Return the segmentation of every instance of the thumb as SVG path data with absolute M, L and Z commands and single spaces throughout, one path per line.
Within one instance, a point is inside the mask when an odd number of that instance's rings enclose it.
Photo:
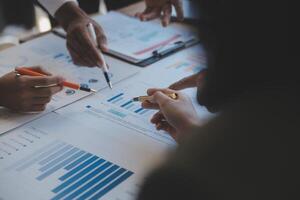
M 155 93 L 154 93 L 153 97 L 153 101 L 158 104 L 161 109 L 167 105 L 171 100 L 167 95 L 160 91 L 159 91 Z

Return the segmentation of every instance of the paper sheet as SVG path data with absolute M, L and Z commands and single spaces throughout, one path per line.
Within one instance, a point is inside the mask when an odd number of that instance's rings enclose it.
M 92 88 L 99 90 L 107 87 L 107 83 L 106 83 L 101 70 L 97 68 L 93 68 L 79 67 L 72 64 L 72 61 L 65 47 L 65 41 L 54 35 L 50 34 L 40 38 L 0 53 L 0 75 L 3 75 L 14 70 L 15 66 L 41 66 L 53 74 L 63 76 L 69 81 L 87 85 Z M 26 115 L 22 114 L 8 112 L 6 109 L 0 108 L 0 134 L 39 117 L 44 114 L 61 107 L 67 105 L 84 97 L 89 95 L 89 93 L 81 91 L 77 91 L 66 88 L 61 92 L 54 96 L 46 111 L 40 114 L 30 114 Z M 129 77 L 137 73 L 140 69 L 136 67 L 117 60 L 110 57 L 106 57 L 107 63 L 111 66 L 110 71 L 112 75 L 111 79 L 113 84 Z
M 159 62 L 148 67 L 142 71 L 136 76 L 132 77 L 121 82 L 115 86 L 114 90 L 105 89 L 101 93 L 93 95 L 89 97 L 57 111 L 57 112 L 66 117 L 75 120 L 79 123 L 87 123 L 91 126 L 90 122 L 92 121 L 96 123 L 97 119 L 101 119 L 103 118 L 112 121 L 117 124 L 130 128 L 137 131 L 141 134 L 145 136 L 167 144 L 173 144 L 175 141 L 166 133 L 162 131 L 157 131 L 154 125 L 150 123 L 151 118 L 157 112 L 154 110 L 143 109 L 140 102 L 133 102 L 131 98 L 143 95 L 147 95 L 146 92 L 148 88 L 164 88 L 181 79 L 197 72 L 204 68 L 206 62 L 203 56 L 203 50 L 200 45 L 184 51 L 163 61 Z M 203 107 L 199 106 L 196 100 L 196 88 L 183 91 L 191 98 L 195 108 L 202 120 L 207 120 L 214 116 Z
M 167 28 L 163 28 L 160 23 L 152 22 L 142 22 L 137 19 L 120 13 L 115 12 L 111 12 L 106 15 L 97 17 L 95 19 L 103 28 L 107 36 L 108 40 L 108 44 L 109 50 L 113 53 L 133 62 L 138 62 L 150 57 L 154 54 L 151 53 L 162 48 L 166 48 L 170 45 L 173 45 L 175 42 L 182 41 L 184 42 L 193 38 L 197 37 L 197 34 L 192 31 L 185 29 L 181 29 L 169 27 Z
M 135 131 L 131 129 L 121 126 L 105 119 L 91 119 L 90 124 L 78 122 L 64 117 L 56 113 L 52 113 L 45 116 L 41 119 L 36 120 L 9 133 L 0 137 L 0 199 L 24 199 L 24 195 L 28 199 L 83 199 L 98 199 L 101 195 L 101 199 L 114 200 L 120 199 L 125 200 L 133 200 L 146 174 L 162 160 L 165 154 L 172 146 L 144 137 Z

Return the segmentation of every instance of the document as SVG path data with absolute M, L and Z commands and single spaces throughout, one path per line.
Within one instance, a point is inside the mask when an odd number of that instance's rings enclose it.
M 157 111 L 144 109 L 139 102 L 133 102 L 131 98 L 142 95 L 146 95 L 146 89 L 153 87 L 166 87 L 182 78 L 197 72 L 206 67 L 205 55 L 201 46 L 196 46 L 150 66 L 125 79 L 114 84 L 114 91 L 106 88 L 97 93 L 88 96 L 67 106 L 61 108 L 42 117 L 13 130 L 6 134 L 0 136 L 0 199 L 5 200 L 26 198 L 43 200 L 74 199 L 134 200 L 147 174 L 165 159 L 167 154 L 176 147 L 175 141 L 165 132 L 156 130 L 150 122 L 151 117 Z M 199 115 L 204 118 L 211 115 L 204 109 L 200 109 Z M 195 90 L 184 91 L 195 101 Z
M 97 124 L 97 120 L 103 119 L 103 118 L 125 127 L 129 128 L 145 136 L 167 144 L 174 144 L 175 142 L 173 138 L 167 133 L 163 131 L 157 131 L 154 125 L 150 123 L 151 117 L 158 111 L 141 108 L 141 102 L 133 102 L 131 98 L 145 95 L 148 88 L 166 88 L 171 84 L 183 78 L 198 72 L 206 67 L 206 63 L 202 47 L 199 45 L 152 65 L 144 69 L 138 74 L 115 85 L 114 90 L 104 89 L 100 93 L 92 95 L 84 99 L 69 106 L 56 111 L 65 117 L 77 121 L 77 123 L 86 123 L 87 126 L 93 126 L 93 123 Z M 202 120 L 207 120 L 214 116 L 206 110 L 206 108 L 202 107 L 197 103 L 196 96 L 196 88 L 183 91 L 192 99 L 195 109 Z
M 78 122 L 67 118 L 57 113 L 50 113 L 50 114 L 14 130 L 0 137 L 0 200 L 21 199 L 37 199 L 41 200 L 74 199 L 83 199 L 132 200 L 136 198 L 136 195 L 145 176 L 158 164 L 165 159 L 166 152 L 174 147 L 160 142 L 154 139 L 148 138 L 131 129 L 121 126 L 103 118 L 92 119 L 91 117 L 83 121 L 91 120 L 90 124 Z
M 144 60 L 153 56 L 153 52 L 157 50 L 167 49 L 179 41 L 184 42 L 197 38 L 197 33 L 190 30 L 185 29 L 181 29 L 175 28 L 171 26 L 167 28 L 162 27 L 160 23 L 152 22 L 154 21 L 146 22 L 142 22 L 136 18 L 131 17 L 117 12 L 111 12 L 106 15 L 97 17 L 96 16 L 95 20 L 100 23 L 104 30 L 107 36 L 108 42 L 108 46 L 111 53 L 126 60 L 136 63 L 140 62 Z
M 70 81 L 88 86 L 97 90 L 101 90 L 107 86 L 101 69 L 97 68 L 78 67 L 73 64 L 71 59 L 65 46 L 65 41 L 62 39 L 52 34 L 50 34 L 0 53 L 0 76 L 13 71 L 16 66 L 41 66 L 53 74 L 62 76 Z M 51 102 L 48 106 L 45 112 L 38 114 L 13 113 L 3 108 L 0 108 L 0 134 L 8 131 L 25 123 L 37 118 L 50 111 L 54 110 L 90 95 L 90 93 L 80 91 L 76 91 L 65 87 L 64 90 L 58 94 L 54 96 Z M 107 56 L 105 61 L 110 65 L 111 79 L 113 84 L 132 76 L 141 70 L 136 67 Z

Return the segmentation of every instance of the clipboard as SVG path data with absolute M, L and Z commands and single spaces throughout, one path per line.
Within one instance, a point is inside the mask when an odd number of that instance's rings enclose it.
M 139 62 L 133 62 L 119 55 L 116 55 L 116 53 L 110 52 L 103 52 L 103 53 L 113 57 L 134 65 L 141 67 L 146 67 L 165 58 L 182 50 L 188 48 L 197 44 L 201 42 L 200 41 L 199 39 L 195 37 L 191 37 L 191 38 L 185 41 L 178 41 L 174 43 L 169 44 L 165 46 L 163 46 L 157 49 L 152 52 L 152 56 L 143 60 Z M 53 28 L 52 33 L 61 38 L 66 39 L 66 35 L 60 31 L 54 29 Z
M 174 43 L 168 48 L 159 49 L 152 52 L 153 56 L 142 61 L 136 64 L 141 67 L 145 67 L 165 58 L 182 50 L 190 47 L 195 45 L 199 43 L 201 41 L 197 38 L 192 38 L 186 41 L 179 41 Z

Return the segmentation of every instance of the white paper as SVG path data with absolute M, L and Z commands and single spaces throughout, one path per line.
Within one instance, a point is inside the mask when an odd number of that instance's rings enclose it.
M 157 131 L 154 125 L 150 123 L 150 120 L 157 111 L 151 110 L 143 109 L 140 102 L 133 102 L 132 98 L 139 96 L 147 95 L 146 92 L 148 88 L 166 88 L 171 84 L 183 78 L 191 75 L 205 68 L 205 60 L 203 57 L 203 50 L 200 45 L 175 55 L 171 57 L 150 66 L 141 71 L 137 76 L 132 77 L 121 82 L 114 87 L 114 90 L 105 89 L 101 93 L 90 96 L 65 108 L 60 109 L 57 112 L 66 117 L 74 120 L 80 123 L 87 123 L 90 127 L 99 120 L 103 118 L 128 128 L 138 131 L 140 134 L 145 136 L 167 144 L 172 144 L 176 142 L 172 139 L 168 133 L 161 131 Z M 198 104 L 196 98 L 196 89 L 192 88 L 184 91 L 191 99 L 200 118 L 204 121 L 208 120 L 213 115 Z
M 83 187 L 90 188 L 71 199 L 76 199 L 95 187 L 113 174 L 108 175 L 103 179 L 95 181 L 97 176 L 101 176 L 105 171 L 95 171 L 107 162 L 113 163 L 104 170 L 107 170 L 112 166 L 117 165 L 126 170 L 123 174 L 130 171 L 132 175 L 105 194 L 101 199 L 113 200 L 114 199 L 131 200 L 135 199 L 138 190 L 146 175 L 150 171 L 165 158 L 166 152 L 173 147 L 146 137 L 131 129 L 119 125 L 105 119 L 95 118 L 90 118 L 89 124 L 85 123 L 81 123 L 64 117 L 56 113 L 52 113 L 43 117 L 0 137 L 0 199 L 6 200 L 13 199 L 37 199 L 41 200 L 46 199 L 52 199 L 61 193 L 66 193 L 61 197 L 64 199 L 78 191 Z M 84 165 L 84 163 L 96 155 L 106 161 L 95 166 L 96 160 Z M 96 190 L 89 198 L 98 193 L 122 176 L 121 175 L 106 184 L 105 187 Z M 55 193 L 55 188 L 69 181 L 74 178 L 73 182 L 64 186 Z M 77 172 L 63 180 L 59 178 L 73 171 Z M 72 168 L 67 170 L 66 166 L 78 161 Z M 86 154 L 92 154 L 80 162 L 81 157 L 86 156 Z M 74 170 L 77 166 L 80 170 Z M 87 172 L 87 168 L 92 169 Z M 94 168 L 90 167 L 94 164 Z M 78 176 L 81 172 L 82 176 Z M 66 190 L 70 191 L 68 194 Z
M 170 45 L 172 45 L 176 42 L 181 41 L 185 42 L 186 41 L 196 37 L 198 35 L 193 32 L 189 30 L 185 29 L 171 28 L 173 27 L 164 28 L 160 23 L 152 22 L 142 22 L 137 19 L 120 13 L 115 12 L 111 12 L 106 15 L 97 17 L 95 19 L 103 28 L 107 36 L 109 50 L 114 54 L 121 56 L 134 62 L 138 62 L 152 56 L 152 52 L 159 49 L 166 48 Z
M 0 53 L 0 76 L 12 71 L 13 71 L 16 66 L 41 66 L 53 74 L 62 76 L 68 80 L 76 83 L 85 84 L 94 89 L 99 90 L 107 87 L 102 71 L 98 68 L 79 67 L 72 64 L 72 61 L 65 46 L 65 41 L 54 35 L 50 34 L 40 38 Z M 5 108 L 0 108 L 0 134 L 5 132 L 32 120 L 48 112 L 69 104 L 91 94 L 89 93 L 81 91 L 77 91 L 66 88 L 61 92 L 54 96 L 46 111 L 39 114 L 30 114 L 16 113 L 8 112 Z M 140 70 L 139 68 L 125 63 L 107 56 L 106 60 L 110 67 L 110 71 L 112 75 L 111 79 L 113 84 L 114 84 L 135 74 Z

